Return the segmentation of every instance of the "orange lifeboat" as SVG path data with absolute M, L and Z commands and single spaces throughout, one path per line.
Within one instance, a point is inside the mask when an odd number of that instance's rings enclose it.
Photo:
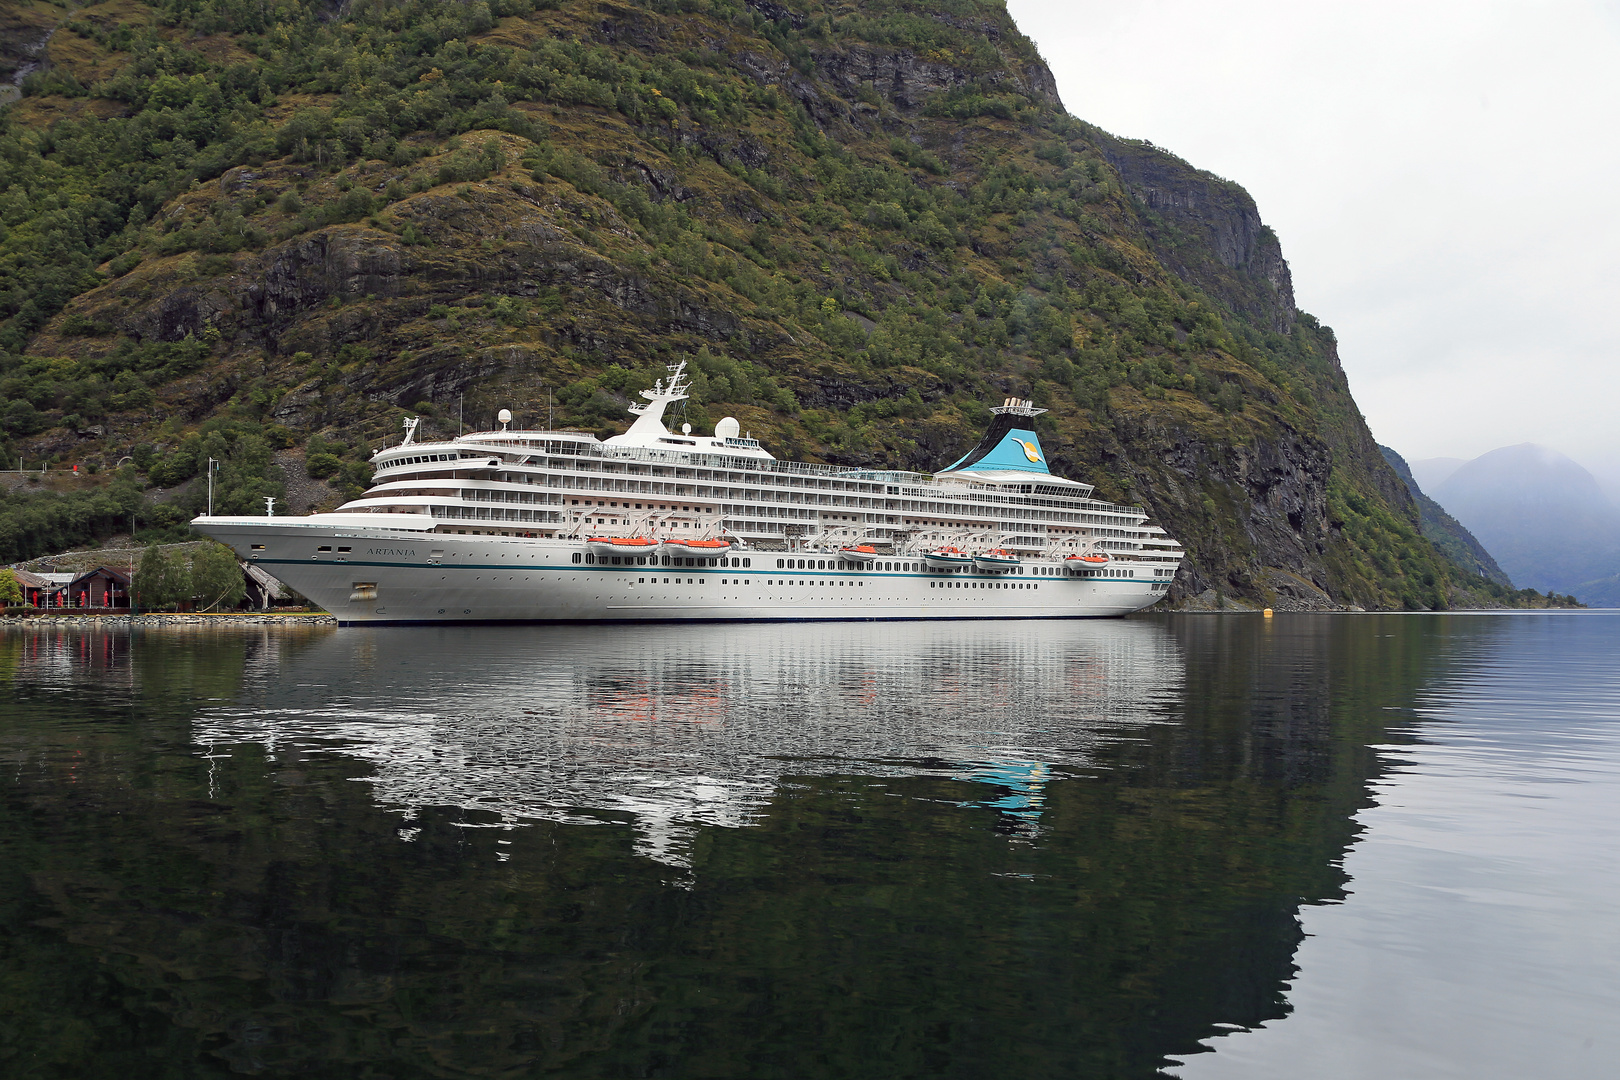
M 993 549 L 974 555 L 973 562 L 978 569 L 989 571 L 1006 571 L 1016 569 L 1022 564 L 1020 558 L 1016 555 L 1003 549 Z
M 693 555 L 706 557 L 722 555 L 728 552 L 733 545 L 728 541 L 717 539 L 707 540 L 669 539 L 662 542 L 661 551 L 669 554 L 683 556 Z
M 839 555 L 847 561 L 859 563 L 868 563 L 874 561 L 879 554 L 875 548 L 870 545 L 858 544 L 839 548 Z
M 937 568 L 950 569 L 969 567 L 973 566 L 973 556 L 953 546 L 946 546 L 924 554 L 924 561 L 929 565 Z
M 591 537 L 586 540 L 586 546 L 589 551 L 598 556 L 629 555 L 650 555 L 658 549 L 658 543 L 645 537 Z

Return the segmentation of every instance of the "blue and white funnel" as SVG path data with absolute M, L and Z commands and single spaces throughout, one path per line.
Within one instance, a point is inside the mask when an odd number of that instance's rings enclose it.
M 963 471 L 984 472 L 1015 471 L 1051 475 L 1037 435 L 1028 425 L 1030 419 L 1048 410 L 1034 408 L 1029 400 L 1007 399 L 1002 406 L 991 410 L 995 417 L 983 438 L 968 454 L 941 472 L 947 473 Z

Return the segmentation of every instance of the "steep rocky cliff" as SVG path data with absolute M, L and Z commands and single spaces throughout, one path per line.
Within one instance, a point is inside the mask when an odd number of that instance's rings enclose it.
M 1245 191 L 1149 145 L 1116 138 L 1066 114 L 1041 57 L 994 0 L 838 4 L 668 0 L 326 5 L 290 0 L 271 11 L 221 0 L 115 1 L 79 9 L 50 40 L 50 68 L 0 120 L 0 304 L 9 452 L 108 467 L 132 453 L 148 481 L 177 482 L 204 452 L 195 428 L 229 452 L 241 437 L 362 457 L 415 411 L 439 429 L 510 406 L 521 418 L 620 431 L 632 391 L 674 356 L 690 356 L 699 376 L 688 419 L 699 427 L 729 412 L 782 456 L 930 469 L 972 445 L 991 401 L 1013 394 L 1037 399 L 1054 464 L 1116 499 L 1142 502 L 1192 549 L 1172 599 L 1216 595 L 1301 606 L 1434 607 L 1468 599 L 1466 578 L 1420 534 L 1417 505 L 1374 445 L 1347 389 L 1332 331 L 1295 309 L 1287 262 Z

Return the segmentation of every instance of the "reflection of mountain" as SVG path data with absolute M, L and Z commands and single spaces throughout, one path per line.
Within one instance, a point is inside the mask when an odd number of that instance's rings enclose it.
M 1481 540 L 1518 586 L 1575 595 L 1591 606 L 1620 606 L 1620 514 L 1587 470 L 1562 454 L 1531 443 L 1501 448 L 1461 465 L 1429 493 Z
M 503 822 L 531 819 L 597 824 L 604 814 L 632 816 L 648 854 L 685 865 L 678 843 L 698 826 L 741 826 L 758 819 L 786 775 L 952 776 L 1002 786 L 999 769 L 1032 759 L 1046 766 L 1084 765 L 1098 742 L 1154 720 L 1156 707 L 1182 680 L 1174 642 L 1148 623 L 1055 625 L 1039 636 L 915 625 L 877 630 L 810 624 L 767 636 L 751 625 L 658 629 L 582 640 L 575 630 L 470 638 L 457 634 L 431 650 L 419 651 L 420 630 L 386 630 L 361 638 L 340 634 L 298 661 L 299 680 L 264 681 L 250 704 L 205 710 L 194 736 L 205 744 L 250 742 L 311 752 L 333 751 L 374 764 L 373 789 L 382 804 L 401 809 L 454 805 Z M 357 669 L 387 674 L 385 690 L 353 683 Z M 385 658 L 411 654 L 409 666 Z
M 1341 856 L 1352 838 L 1387 716 L 1401 721 L 1448 650 L 1492 633 L 1497 620 L 1189 617 L 1102 624 L 936 625 L 401 631 L 123 638 L 110 668 L 67 646 L 14 659 L 11 696 L 0 698 L 0 901 L 8 931 L 0 957 L 0 1050 L 25 1046 L 40 1075 L 406 1077 L 1152 1076 L 1166 1054 L 1192 1051 L 1217 1023 L 1252 1025 L 1284 1014 L 1300 904 L 1342 895 Z

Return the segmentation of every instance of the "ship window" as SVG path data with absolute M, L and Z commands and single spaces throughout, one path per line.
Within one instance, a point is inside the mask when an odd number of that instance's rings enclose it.
M 251 550 L 265 550 L 265 545 L 261 544 L 251 544 Z
M 784 560 L 778 559 L 776 562 L 776 567 L 780 569 L 780 568 L 784 568 Z
M 348 552 L 352 552 L 352 547 L 346 546 L 340 546 L 337 550 L 341 553 Z
M 622 557 L 612 557 L 612 565 L 622 565 Z
M 584 561 L 588 564 L 594 564 L 598 561 L 594 554 L 587 554 Z
M 319 546 L 317 550 L 320 552 L 330 552 L 332 547 L 328 545 L 326 546 Z
M 661 565 L 668 566 L 671 564 L 671 560 L 669 556 L 661 556 Z
M 745 558 L 741 561 L 744 568 L 751 568 L 751 558 Z

